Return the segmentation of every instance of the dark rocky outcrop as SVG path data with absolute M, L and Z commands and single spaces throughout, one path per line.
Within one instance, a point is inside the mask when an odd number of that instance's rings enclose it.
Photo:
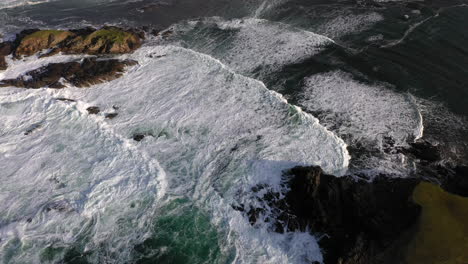
M 429 141 L 421 140 L 414 143 L 411 143 L 409 148 L 403 149 L 401 151 L 402 153 L 415 160 L 417 176 L 429 181 L 438 182 L 444 190 L 450 193 L 466 197 L 468 197 L 468 165 L 464 164 L 454 164 L 444 161 L 440 149 L 440 145 L 432 144 Z
M 382 177 L 370 182 L 362 180 L 357 180 L 350 176 L 340 177 L 324 174 L 320 167 L 297 167 L 288 171 L 284 177 L 284 185 L 288 191 L 284 194 L 268 191 L 268 186 L 260 185 L 251 189 L 255 193 L 266 193 L 259 198 L 259 204 L 266 203 L 265 207 L 239 205 L 233 206 L 237 210 L 244 211 L 247 215 L 251 224 L 255 225 L 259 218 L 271 223 L 274 231 L 279 232 L 300 230 L 304 231 L 309 230 L 315 234 L 322 235 L 319 244 L 323 250 L 324 264 L 338 264 L 402 263 L 405 253 L 404 246 L 408 244 L 420 215 L 421 207 L 412 201 L 412 194 L 419 181 L 415 179 L 390 178 Z
M 8 66 L 6 61 L 5 58 L 8 55 L 13 51 L 13 48 L 14 46 L 12 42 L 2 42 L 4 43 L 0 43 L 0 70 L 6 70 Z
M 65 30 L 50 30 L 30 29 L 24 30 L 17 34 L 15 41 L 0 43 L 0 70 L 5 70 L 8 66 L 6 62 L 5 57 L 12 54 L 14 58 L 18 58 L 30 56 L 39 53 L 43 53 L 39 56 L 51 56 L 61 52 L 64 54 L 80 54 L 101 55 L 120 54 L 131 53 L 141 46 L 145 36 L 143 31 L 135 29 L 124 29 L 112 26 L 106 26 L 100 29 L 89 27 L 79 29 Z
M 105 118 L 109 119 L 113 119 L 119 114 L 117 113 L 107 113 L 106 115 L 105 113 Z
M 324 263 L 398 263 L 396 258 L 403 256 L 393 256 L 385 254 L 395 246 L 395 242 L 400 242 L 401 234 L 408 231 L 416 224 L 421 208 L 410 200 L 418 180 L 412 179 L 394 179 L 382 177 L 371 182 L 356 180 L 351 177 L 340 177 L 324 174 L 319 167 L 296 167 L 287 172 L 292 177 L 289 182 L 291 190 L 286 196 L 290 212 L 297 217 L 295 226 L 303 231 L 307 227 L 326 234 L 319 242 L 324 251 Z
M 90 107 L 89 107 L 85 110 L 87 110 L 89 114 L 98 114 L 100 112 L 100 108 L 96 106 L 92 106 Z
M 126 60 L 123 61 L 115 59 L 99 60 L 96 58 L 85 58 L 80 62 L 76 61 L 63 63 L 53 63 L 41 68 L 28 72 L 23 76 L 19 77 L 16 79 L 9 79 L 0 81 L 0 87 L 13 86 L 23 88 L 40 88 L 44 87 L 55 88 L 64 88 L 66 82 L 77 87 L 86 87 L 97 84 L 116 79 L 122 76 L 126 66 L 135 65 L 136 61 Z
M 437 147 L 426 141 L 417 141 L 419 142 L 411 143 L 410 145 L 411 147 L 408 152 L 421 160 L 429 162 L 435 162 L 441 159 L 441 155 L 439 150 Z

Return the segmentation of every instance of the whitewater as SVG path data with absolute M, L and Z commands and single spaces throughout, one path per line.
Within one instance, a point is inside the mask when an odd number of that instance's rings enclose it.
M 70 251 L 82 252 L 89 261 L 100 263 L 125 263 L 142 261 L 148 255 L 160 261 L 187 248 L 185 260 L 191 263 L 308 263 L 323 260 L 316 237 L 307 232 L 288 232 L 281 234 L 271 232 L 267 222 L 252 226 L 244 214 L 233 209 L 233 205 L 239 202 L 250 203 L 254 197 L 239 195 L 249 192 L 253 186 L 264 183 L 279 190 L 283 170 L 299 165 L 319 165 L 328 173 L 340 176 L 348 171 L 351 159 L 347 149 L 349 144 L 363 142 L 382 147 L 382 135 L 389 132 L 401 146 L 423 134 L 422 118 L 411 96 L 384 89 L 383 85 L 363 84 L 338 71 L 310 76 L 305 82 L 300 107 L 289 103 L 285 97 L 265 86 L 261 78 L 280 70 L 283 66 L 313 56 L 336 42 L 329 37 L 282 23 L 261 19 L 261 13 L 272 8 L 273 4 L 264 4 L 255 12 L 256 18 L 226 20 L 218 17 L 184 21 L 173 25 L 166 30 L 175 32 L 172 38 L 152 37 L 135 53 L 118 57 L 138 61 L 137 65 L 129 67 L 124 76 L 116 80 L 84 89 L 71 86 L 61 90 L 46 89 L 28 90 L 8 87 L 0 89 L 0 178 L 4 183 L 0 187 L 0 212 L 7 212 L 0 216 L 0 259 L 6 263 L 33 263 L 58 261 L 70 255 Z M 9 68 L 0 74 L 0 79 L 24 77 L 27 71 L 52 63 L 79 60 L 87 56 L 56 56 L 39 59 L 35 56 L 21 60 L 8 59 Z M 403 162 L 379 159 L 372 166 L 382 171 L 396 172 Z M 96 115 L 89 114 L 86 108 L 98 106 L 102 112 Z M 33 2 L 9 1 L 0 8 Z M 207 253 L 200 257 L 194 248 L 206 246 Z M 327 112 L 320 120 L 307 112 Z M 148 250 L 137 250 L 149 241 L 155 245 Z M 135 134 L 146 135 L 140 143 L 132 139 Z M 379 17 L 365 17 L 359 19 L 378 21 Z M 118 114 L 114 119 L 106 118 L 106 114 Z M 337 87 L 347 87 L 343 94 Z
M 1 211 L 9 213 L 1 218 L 2 250 L 0 258 L 15 262 L 41 261 L 41 254 L 49 247 L 59 248 L 78 244 L 94 254 L 91 259 L 106 261 L 105 256 L 117 254 L 119 261 L 123 263 L 135 257 L 132 247 L 152 235 L 151 226 L 160 211 L 177 199 L 185 198 L 211 217 L 211 223 L 226 240 L 221 251 L 235 255 L 235 263 L 258 263 L 297 262 L 321 258 L 315 238 L 305 233 L 273 234 L 264 229 L 254 229 L 243 216 L 231 208 L 238 192 L 260 183 L 279 184 L 282 170 L 301 164 L 321 165 L 327 172 L 341 175 L 346 171 L 349 159 L 344 142 L 319 124 L 318 120 L 292 105 L 278 94 L 267 89 L 261 82 L 237 74 L 215 59 L 193 51 L 173 46 L 146 46 L 134 54 L 121 56 L 139 61 L 122 79 L 84 89 L 71 87 L 61 90 L 40 89 L 36 90 L 2 89 L 0 111 L 5 120 L 1 127 L 0 156 L 3 178 L 10 179 L 1 187 L 2 200 L 10 202 L 2 205 Z M 1 77 L 20 75 L 27 69 L 38 66 L 38 60 L 33 59 L 14 63 Z M 99 106 L 104 113 L 117 112 L 118 116 L 110 121 L 102 115 L 89 115 L 85 109 L 90 106 Z M 145 133 L 149 135 L 141 143 L 131 140 L 133 133 Z M 74 56 L 60 56 L 56 58 L 47 58 L 46 62 L 73 60 Z M 59 98 L 73 99 L 77 102 L 64 101 Z M 57 252 L 57 259 L 64 255 Z M 22 199 L 26 192 L 28 199 Z

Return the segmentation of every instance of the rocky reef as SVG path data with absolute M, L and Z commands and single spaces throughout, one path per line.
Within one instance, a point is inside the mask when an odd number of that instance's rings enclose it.
M 110 81 L 121 77 L 124 72 L 126 66 L 134 65 L 138 62 L 130 60 L 119 60 L 115 59 L 99 60 L 95 58 L 86 58 L 81 61 L 77 61 L 61 63 L 52 63 L 38 69 L 27 72 L 26 74 L 15 79 L 8 79 L 0 81 L 0 87 L 13 86 L 23 88 L 41 88 L 45 87 L 50 88 L 65 88 L 67 83 L 77 87 L 88 87 L 92 85 Z
M 30 56 L 42 51 L 46 50 L 48 51 L 42 56 L 53 55 L 60 52 L 64 54 L 90 54 L 94 55 L 101 54 L 122 54 L 132 52 L 141 46 L 144 35 L 130 31 L 115 27 L 104 27 L 98 30 L 92 28 L 88 28 L 73 30 L 26 30 L 18 34 L 15 42 L 16 46 L 14 53 L 16 57 Z
M 294 167 L 283 174 L 283 193 L 275 191 L 267 185 L 257 185 L 251 191 L 258 200 L 252 204 L 234 204 L 233 208 L 244 213 L 252 225 L 256 227 L 257 221 L 270 223 L 272 232 L 308 231 L 319 237 L 319 244 L 322 249 L 325 264 L 341 264 L 450 263 L 466 263 L 467 257 L 466 253 L 468 225 L 465 220 L 468 216 L 468 199 L 447 192 L 437 185 L 422 181 L 418 178 L 391 178 L 384 175 L 371 181 L 364 180 L 351 176 L 337 177 L 324 173 L 320 167 Z M 452 262 L 442 262 L 448 258 Z M 440 246 L 441 241 L 446 244 Z
M 401 234 L 409 232 L 416 222 L 420 213 L 420 207 L 410 199 L 414 188 L 419 182 L 415 179 L 408 179 L 380 177 L 372 182 L 357 180 L 349 176 L 343 177 L 337 177 L 325 174 L 319 167 L 295 167 L 288 172 L 291 191 L 286 196 L 286 200 L 289 205 L 289 211 L 297 217 L 297 225 L 292 227 L 303 230 L 307 227 L 318 232 L 326 234 L 320 241 L 320 245 L 325 249 L 324 256 L 325 263 L 397 263 L 399 256 L 394 254 L 393 250 L 401 241 Z
M 67 54 L 74 54 L 93 55 L 82 60 L 59 63 L 52 63 L 30 71 L 14 79 L 8 79 L 0 81 L 0 87 L 12 86 L 24 88 L 63 88 L 68 84 L 78 87 L 86 87 L 96 84 L 113 80 L 122 76 L 127 66 L 135 65 L 137 61 L 112 59 L 107 56 L 130 53 L 141 46 L 144 39 L 144 33 L 134 30 L 126 30 L 121 28 L 107 26 L 100 29 L 95 29 L 90 27 L 71 30 L 44 30 L 32 29 L 24 30 L 17 35 L 15 41 L 0 43 L 0 70 L 6 70 L 8 66 L 5 57 L 11 55 L 15 59 L 19 59 L 37 54 L 41 57 L 54 55 L 58 53 Z

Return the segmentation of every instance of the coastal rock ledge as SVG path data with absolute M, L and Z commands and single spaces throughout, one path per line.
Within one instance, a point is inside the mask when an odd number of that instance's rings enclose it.
M 42 30 L 32 29 L 23 31 L 17 35 L 14 45 L 14 53 L 15 57 L 20 58 L 26 56 L 30 56 L 42 51 L 47 51 L 41 56 L 48 56 L 56 54 L 60 52 L 64 54 L 88 54 L 92 55 L 113 54 L 122 54 L 132 52 L 141 46 L 144 34 L 115 27 L 106 26 L 98 30 L 90 27 L 81 29 L 69 30 Z
M 325 174 L 319 166 L 309 167 L 295 167 L 284 172 L 282 181 L 283 191 L 279 193 L 267 185 L 257 185 L 251 190 L 256 200 L 253 204 L 246 204 L 234 205 L 234 209 L 244 212 L 253 226 L 262 222 L 270 223 L 271 231 L 283 233 L 295 231 L 310 232 L 316 236 L 323 253 L 323 264 L 387 264 L 403 263 L 405 251 L 402 245 L 408 245 L 421 212 L 421 206 L 412 201 L 412 194 L 415 188 L 419 184 L 419 180 L 413 179 L 379 177 L 372 182 L 357 179 L 350 176 L 337 177 L 332 175 Z
M 434 263 L 468 263 L 468 254 L 466 250 L 468 243 L 468 224 L 465 219 L 468 215 L 468 198 L 446 192 L 439 186 L 413 178 L 390 178 L 383 175 L 371 182 L 348 176 L 341 177 L 325 174 L 320 167 L 296 167 L 284 172 L 281 193 L 264 184 L 253 187 L 251 193 L 256 200 L 251 204 L 234 204 L 233 208 L 244 213 L 254 227 L 259 223 L 269 223 L 272 231 L 281 233 L 295 231 L 310 232 L 318 238 L 323 255 L 323 264 L 399 264 Z M 440 238 L 444 239 L 444 246 L 440 246 Z M 449 258 L 452 262 L 443 262 Z M 452 223 L 449 227 L 445 223 Z
M 324 251 L 324 263 L 358 264 L 371 263 L 400 263 L 404 256 L 399 247 L 406 242 L 404 241 L 415 225 L 421 212 L 421 207 L 412 200 L 412 194 L 419 181 L 415 179 L 389 178 L 381 177 L 371 182 L 355 179 L 349 176 L 341 177 L 326 174 L 318 167 L 296 167 L 287 172 L 287 179 L 290 189 L 285 198 L 288 205 L 288 212 L 295 216 L 288 225 L 289 229 L 305 231 L 306 228 L 324 234 L 319 243 Z

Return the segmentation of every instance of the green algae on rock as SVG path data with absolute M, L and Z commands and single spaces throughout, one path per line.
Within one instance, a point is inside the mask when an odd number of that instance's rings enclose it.
M 105 27 L 86 35 L 79 36 L 71 40 L 68 44 L 58 50 L 71 54 L 81 53 L 94 54 L 118 54 L 129 53 L 141 46 L 141 41 L 140 37 L 132 32 L 123 30 L 116 27 Z
M 15 53 L 18 56 L 30 56 L 45 49 L 53 47 L 64 41 L 68 38 L 74 36 L 75 34 L 69 31 L 59 30 L 40 30 L 25 36 L 21 39 Z
M 445 192 L 441 187 L 425 182 L 421 182 L 415 189 L 413 196 L 414 201 L 418 204 L 422 206 L 422 212 L 420 220 L 419 229 L 409 246 L 406 259 L 409 264 L 429 263 L 440 264 L 464 264 L 468 263 L 468 198 L 466 198 Z
M 91 54 L 95 55 L 102 54 L 122 54 L 132 52 L 141 46 L 142 36 L 130 31 L 115 27 L 104 27 L 98 30 L 91 28 L 80 30 L 32 30 L 24 31 L 18 34 L 16 42 L 17 46 L 15 53 L 16 57 L 30 56 L 45 50 L 50 50 L 44 55 L 53 55 L 61 52 L 65 54 Z

